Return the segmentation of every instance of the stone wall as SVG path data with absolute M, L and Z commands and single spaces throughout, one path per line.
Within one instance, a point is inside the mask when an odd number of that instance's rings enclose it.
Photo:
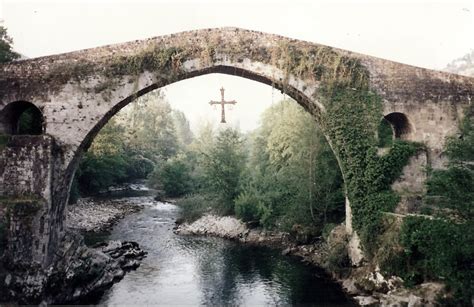
M 32 260 L 40 264 L 44 262 L 49 241 L 49 216 L 51 204 L 51 190 L 53 162 L 53 156 L 55 148 L 53 140 L 50 136 L 12 136 L 6 146 L 0 153 L 0 214 L 0 218 L 6 225 L 5 234 L 7 242 L 6 257 L 11 264 L 30 263 Z
M 427 173 L 429 165 L 428 152 L 423 150 L 416 155 L 410 158 L 409 163 L 402 169 L 402 174 L 392 185 L 392 189 L 399 195 L 401 199 L 395 210 L 396 213 L 404 214 L 417 212 L 420 208 L 422 198 L 426 191 L 425 183 L 427 178 Z
M 51 153 L 53 145 L 52 137 L 46 136 L 19 136 L 12 136 L 6 148 L 0 152 L 0 195 L 9 196 L 25 196 L 34 195 L 46 199 L 50 199 L 50 186 L 52 167 L 51 165 L 52 157 Z

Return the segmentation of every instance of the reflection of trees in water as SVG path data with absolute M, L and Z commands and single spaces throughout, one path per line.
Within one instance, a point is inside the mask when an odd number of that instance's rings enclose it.
M 221 305 L 230 303 L 234 304 L 238 303 L 236 280 L 239 274 L 238 270 L 232 269 L 233 265 L 228 261 L 233 257 L 229 257 L 228 252 L 231 243 L 212 238 L 206 238 L 200 241 L 198 256 L 198 274 L 200 278 L 200 284 L 203 297 L 201 303 L 205 305 Z
M 205 305 L 214 305 L 243 304 L 241 294 L 242 287 L 252 287 L 252 296 L 259 295 L 271 298 L 273 304 L 349 304 L 340 288 L 326 277 L 323 272 L 301 264 L 298 260 L 281 256 L 278 251 L 257 247 L 243 246 L 230 242 L 218 242 L 222 240 L 211 239 L 212 243 L 206 241 L 210 239 L 200 241 L 199 250 L 198 272 L 203 296 L 201 303 Z

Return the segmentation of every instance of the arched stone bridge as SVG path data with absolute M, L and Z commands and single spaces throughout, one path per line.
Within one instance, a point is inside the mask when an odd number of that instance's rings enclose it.
M 81 155 L 104 124 L 123 107 L 139 96 L 153 90 L 184 79 L 211 73 L 223 73 L 255 80 L 275 87 L 285 92 L 321 121 L 329 111 L 320 92 L 331 82 L 339 82 L 357 91 L 360 84 L 379 97 L 381 102 L 380 119 L 384 116 L 393 125 L 395 137 L 420 142 L 426 145 L 426 156 L 412 161 L 412 167 L 405 170 L 405 179 L 398 182 L 394 188 L 413 190 L 418 194 L 422 189 L 423 176 L 420 168 L 428 163 L 434 167 L 440 166 L 445 137 L 456 133 L 463 108 L 471 103 L 474 92 L 474 79 L 432 70 L 424 69 L 321 45 L 270 34 L 233 28 L 190 31 L 138 41 L 16 62 L 0 66 L 0 133 L 11 136 L 0 151 L 0 214 L 8 212 L 7 255 L 18 262 L 35 262 L 45 267 L 54 262 L 63 232 L 64 211 L 72 178 Z M 18 119 L 21 113 L 32 104 L 41 112 L 44 120 L 38 136 L 18 135 Z M 347 227 L 350 228 L 351 216 L 348 211 Z

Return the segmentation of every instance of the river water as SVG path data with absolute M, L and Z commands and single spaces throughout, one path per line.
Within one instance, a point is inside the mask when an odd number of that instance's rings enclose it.
M 138 269 L 127 274 L 124 279 L 107 290 L 97 303 L 109 305 L 202 305 L 220 306 L 225 305 L 286 305 L 291 304 L 325 306 L 353 306 L 352 302 L 342 291 L 338 285 L 326 278 L 321 271 L 303 264 L 296 259 L 281 255 L 279 251 L 261 247 L 246 246 L 219 238 L 175 235 L 173 231 L 174 223 L 179 214 L 179 208 L 174 205 L 155 201 L 150 197 L 134 197 L 129 200 L 134 203 L 141 203 L 145 206 L 142 211 L 130 215 L 121 220 L 110 233 L 107 239 L 137 241 L 148 254 Z

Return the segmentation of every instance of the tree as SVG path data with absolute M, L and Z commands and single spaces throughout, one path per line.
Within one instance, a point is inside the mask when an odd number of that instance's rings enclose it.
M 112 118 L 102 129 L 96 137 L 87 152 L 83 157 L 77 170 L 74 181 L 77 186 L 75 189 L 71 189 L 72 193 L 71 202 L 78 198 L 76 194 L 78 189 L 81 195 L 85 195 L 94 194 L 110 186 L 124 181 L 128 178 L 127 173 L 129 162 L 124 152 L 124 145 L 125 141 L 124 132 L 124 127 L 117 123 L 116 119 Z
M 12 46 L 11 46 L 13 42 L 12 38 L 8 36 L 7 31 L 8 30 L 4 27 L 0 26 L 0 63 L 4 63 L 9 62 L 16 59 L 20 57 L 20 55 L 12 50 Z
M 216 138 L 214 145 L 207 154 L 203 158 L 205 176 L 209 191 L 219 197 L 222 202 L 222 214 L 234 214 L 234 201 L 240 191 L 241 178 L 245 165 L 245 154 L 242 147 L 242 139 L 238 131 L 231 129 L 225 129 L 220 132 Z
M 323 224 L 327 222 L 338 222 L 343 215 L 344 201 L 342 190 L 342 177 L 336 160 L 331 149 L 311 116 L 307 113 L 293 101 L 283 101 L 268 108 L 262 116 L 262 123 L 257 132 L 251 135 L 252 144 L 249 165 L 251 180 L 245 186 L 244 191 L 238 198 L 236 202 L 236 211 L 246 219 L 260 219 L 261 223 L 268 227 L 282 227 L 288 230 L 294 225 L 299 225 L 322 228 Z
M 449 209 L 447 212 L 453 212 L 464 221 L 472 222 L 474 219 L 474 106 L 467 110 L 464 118 L 461 124 L 460 135 L 456 137 L 451 137 L 447 139 L 446 152 L 449 159 L 449 165 L 447 169 L 443 170 L 437 170 L 433 172 L 427 183 L 428 189 L 428 195 L 427 199 L 429 204 Z
M 165 161 L 177 153 L 178 149 L 178 143 L 172 108 L 160 91 L 154 91 L 146 95 L 140 97 L 124 109 L 120 121 L 125 125 L 127 132 L 127 146 L 129 150 L 137 154 L 140 154 L 156 162 L 159 160 Z
M 173 109 L 172 114 L 173 121 L 176 131 L 176 133 L 179 146 L 181 149 L 185 149 L 186 147 L 192 143 L 194 137 L 192 132 L 190 128 L 190 124 L 184 113 L 182 111 L 174 110 Z
M 166 195 L 170 197 L 178 197 L 183 196 L 192 191 L 193 181 L 190 171 L 190 168 L 186 162 L 186 157 L 182 155 L 167 160 L 164 164 L 156 168 L 154 172 L 150 175 L 149 182 L 152 187 L 156 189 L 163 189 Z

